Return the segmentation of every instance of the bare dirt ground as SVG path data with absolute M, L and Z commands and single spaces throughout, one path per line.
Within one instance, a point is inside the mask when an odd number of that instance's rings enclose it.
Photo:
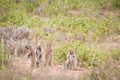
M 33 69 L 30 68 L 30 60 L 27 58 L 22 59 L 24 58 L 13 58 L 11 64 L 11 69 L 16 73 L 18 73 L 24 76 L 26 75 L 30 75 L 34 80 L 54 80 L 52 79 L 59 80 L 64 80 L 62 79 L 67 80 L 71 80 L 75 79 L 75 80 L 80 78 L 80 76 L 85 74 L 85 73 L 89 71 L 83 68 L 79 68 L 79 70 L 62 70 L 60 67 L 63 65 L 53 65 L 53 67 L 45 67 L 47 68 L 41 67 Z

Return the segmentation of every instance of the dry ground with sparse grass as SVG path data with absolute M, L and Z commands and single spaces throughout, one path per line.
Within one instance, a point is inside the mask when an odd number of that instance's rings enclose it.
M 54 79 L 61 80 L 63 79 L 68 80 L 72 80 L 72 79 L 76 80 L 80 78 L 80 76 L 81 76 L 88 72 L 88 70 L 84 68 L 79 68 L 79 70 L 63 70 L 61 69 L 62 65 L 55 64 L 51 67 L 47 67 L 45 68 L 41 67 L 37 68 L 31 70 L 30 65 L 30 60 L 27 58 L 22 59 L 24 58 L 15 58 L 11 60 L 10 69 L 15 73 L 20 74 L 24 76 L 25 75 L 29 75 L 35 80 L 43 80 L 52 79 L 50 80 Z

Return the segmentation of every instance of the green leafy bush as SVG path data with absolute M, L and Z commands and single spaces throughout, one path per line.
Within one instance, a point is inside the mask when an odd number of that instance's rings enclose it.
M 82 66 L 86 67 L 93 66 L 97 66 L 97 63 L 101 61 L 100 60 L 103 58 L 100 58 L 104 56 L 102 55 L 101 54 L 97 52 L 97 50 L 89 46 L 84 45 L 79 42 L 73 42 L 75 43 L 70 43 L 65 45 L 65 46 L 55 49 L 54 55 L 54 59 L 55 63 L 61 63 L 65 62 L 67 53 L 69 52 L 67 51 L 71 48 L 73 48 L 76 54 L 78 62 L 79 65 Z
M 26 11 L 25 11 L 21 9 L 22 10 L 12 10 L 7 13 L 9 14 L 4 15 L 2 19 L 2 22 L 7 22 L 5 23 L 11 22 L 16 26 L 18 26 L 23 25 L 26 18 L 27 18 L 27 14 Z
M 99 68 L 93 68 L 90 72 L 89 74 L 85 75 L 82 77 L 81 76 L 81 80 L 119 80 L 120 78 L 119 73 L 120 75 L 120 71 L 119 64 L 115 64 L 112 59 L 108 58 L 106 59 L 104 59 L 100 65 L 99 63 Z
M 8 50 L 6 50 L 4 49 L 2 44 L 0 44 L 0 69 L 5 65 L 6 65 L 8 61 L 8 57 L 9 53 L 8 55 Z
M 113 50 L 111 51 L 111 55 L 114 60 L 120 61 L 120 50 L 118 48 L 117 50 Z

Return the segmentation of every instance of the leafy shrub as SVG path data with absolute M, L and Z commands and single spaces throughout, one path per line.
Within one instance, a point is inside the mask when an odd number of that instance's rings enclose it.
M 117 50 L 112 50 L 111 53 L 111 57 L 115 60 L 120 61 L 120 50 L 119 49 Z
M 100 58 L 104 56 L 102 55 L 96 51 L 97 50 L 92 48 L 92 47 L 84 45 L 79 42 L 73 42 L 75 43 L 70 43 L 65 45 L 65 46 L 55 49 L 54 55 L 54 59 L 55 63 L 61 63 L 65 62 L 67 53 L 69 52 L 67 51 L 71 48 L 73 48 L 76 54 L 79 66 L 80 65 L 86 67 L 93 66 L 97 66 L 97 62 L 98 64 L 102 58 Z
M 9 14 L 5 14 L 2 19 L 1 21 L 4 22 L 6 22 L 7 25 L 8 22 L 12 22 L 15 26 L 19 26 L 24 24 L 25 19 L 27 18 L 27 14 L 26 11 L 21 9 L 22 10 L 17 9 L 19 10 L 12 10 L 7 13 Z
M 120 7 L 120 0 L 111 0 L 114 6 L 116 7 Z
M 106 60 L 105 58 L 101 64 L 99 64 L 99 68 L 93 68 L 90 72 L 89 74 L 85 75 L 80 79 L 83 80 L 119 80 L 120 78 L 119 73 L 120 75 L 120 70 L 119 65 L 118 63 L 116 67 L 116 64 L 113 63 L 112 59 L 108 58 Z
M 30 17 L 30 16 L 26 19 L 25 20 L 24 24 L 28 27 L 33 29 L 34 28 L 41 28 L 42 23 L 43 23 L 39 17 Z
M 7 64 L 8 60 L 8 50 L 6 50 L 4 49 L 2 44 L 0 42 L 0 69 L 5 65 Z

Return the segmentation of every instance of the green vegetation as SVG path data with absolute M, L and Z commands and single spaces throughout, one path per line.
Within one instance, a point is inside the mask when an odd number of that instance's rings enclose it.
M 79 66 L 88 68 L 91 67 L 99 67 L 101 63 L 105 61 L 107 59 L 113 58 L 112 59 L 112 60 L 119 61 L 120 59 L 120 50 L 117 49 L 113 50 L 103 50 L 101 51 L 99 50 L 95 47 L 90 46 L 86 45 L 83 45 L 83 44 L 79 42 L 74 42 L 76 43 L 70 43 L 62 47 L 55 49 L 54 55 L 54 59 L 55 63 L 59 62 L 57 63 L 65 62 L 68 50 L 71 48 L 73 48 L 76 54 Z
M 7 26 L 9 22 L 14 24 L 15 27 L 22 26 L 24 26 L 32 28 L 38 28 L 42 26 L 47 25 L 53 26 L 56 25 L 57 29 L 63 32 L 69 32 L 75 35 L 79 35 L 81 37 L 86 39 L 86 38 L 90 37 L 90 39 L 96 41 L 100 40 L 100 39 L 108 36 L 113 33 L 117 33 L 120 34 L 119 16 L 120 11 L 118 9 L 117 12 L 114 10 L 113 10 L 114 8 L 117 9 L 119 8 L 120 4 L 119 0 L 99 0 L 101 1 L 93 0 L 92 1 L 86 0 L 80 0 L 76 1 L 72 0 L 64 0 L 60 1 L 54 0 L 50 3 L 52 4 L 47 4 L 47 1 L 45 0 L 36 0 L 33 2 L 29 2 L 25 0 L 23 0 L 19 3 L 15 3 L 17 2 L 14 0 L 13 1 L 9 0 L 5 0 L 3 1 L 1 0 L 0 3 L 0 25 L 3 26 Z M 42 17 L 43 16 L 50 17 L 48 22 L 44 22 L 40 17 Z M 106 14 L 105 11 L 108 11 Z M 41 32 L 41 30 L 38 31 Z
M 99 68 L 96 68 L 92 69 L 88 75 L 83 75 L 85 76 L 81 77 L 81 80 L 108 80 L 112 79 L 119 80 L 120 78 L 119 73 L 120 75 L 120 71 L 119 67 L 114 63 L 116 62 L 113 63 L 112 59 L 104 59 L 106 60 L 102 62 L 99 66 Z
M 80 67 L 91 68 L 94 70 L 85 78 L 82 79 L 85 80 L 119 80 L 117 79 L 111 79 L 110 76 L 119 78 L 120 80 L 120 77 L 118 76 L 120 68 L 112 65 L 120 65 L 120 52 L 119 48 L 106 50 L 104 49 L 100 49 L 96 47 L 94 47 L 90 44 L 98 43 L 103 41 L 107 38 L 112 35 L 116 35 L 116 37 L 110 39 L 116 41 L 119 39 L 120 31 L 120 0 L 52 0 L 51 4 L 48 3 L 49 0 L 33 0 L 33 2 L 29 2 L 29 0 L 21 0 L 21 2 L 17 3 L 16 4 L 16 0 L 0 0 L 0 26 L 4 27 L 8 27 L 9 23 L 13 23 L 14 27 L 18 27 L 23 26 L 27 27 L 33 30 L 33 39 L 37 34 L 43 42 L 44 42 L 48 40 L 52 40 L 54 42 L 52 42 L 54 46 L 59 46 L 58 48 L 54 48 L 54 63 L 63 63 L 65 62 L 67 53 L 70 48 L 73 48 L 76 54 L 79 66 Z M 0 66 L 1 66 L 8 61 L 7 57 L 8 55 L 2 47 L 0 44 Z M 45 26 L 56 27 L 56 31 L 54 34 L 48 33 L 41 29 Z M 94 72 L 94 71 L 98 71 L 99 73 Z M 85 43 L 90 43 L 88 44 L 83 44 Z M 26 78 L 22 80 L 27 80 Z
M 4 49 L 3 45 L 0 43 L 0 71 L 3 67 L 4 69 L 5 64 L 6 66 L 8 62 L 8 51 Z

